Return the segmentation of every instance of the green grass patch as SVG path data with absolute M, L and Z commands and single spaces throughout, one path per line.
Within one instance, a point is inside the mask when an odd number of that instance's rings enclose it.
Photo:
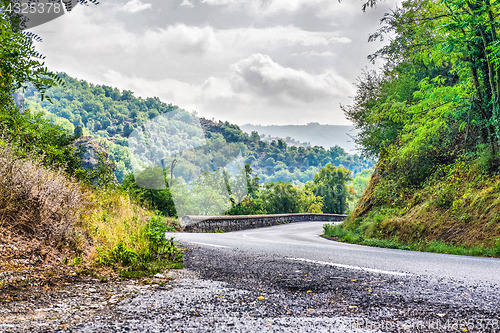
M 90 188 L 88 193 L 89 199 L 94 204 L 81 215 L 81 226 L 92 241 L 94 252 L 86 260 L 86 267 L 97 272 L 106 271 L 106 274 L 114 272 L 123 278 L 137 278 L 154 275 L 165 270 L 183 268 L 181 249 L 178 248 L 173 238 L 167 238 L 165 233 L 179 230 L 179 220 L 162 216 L 160 211 L 153 212 L 134 203 L 128 194 L 118 189 L 106 189 L 99 191 Z
M 494 248 L 475 247 L 468 247 L 462 244 L 450 244 L 435 240 L 416 242 L 404 242 L 397 238 L 391 239 L 376 238 L 374 237 L 367 238 L 360 232 L 356 230 L 348 230 L 341 224 L 324 224 L 323 228 L 324 232 L 323 237 L 332 239 L 343 242 L 368 246 L 386 248 L 406 250 L 438 253 L 471 256 L 500 257 L 500 239 L 497 239 Z
M 118 270 L 120 277 L 125 278 L 138 278 L 146 276 L 151 276 L 166 269 L 173 268 L 183 268 L 182 261 L 183 255 L 176 245 L 173 237 L 167 238 L 164 234 L 172 229 L 166 222 L 164 218 L 156 215 L 151 217 L 149 221 L 139 229 L 137 233 L 128 235 L 134 241 L 135 246 L 128 245 L 124 242 L 120 242 L 112 247 L 103 247 L 99 250 L 95 262 L 99 265 L 112 267 Z

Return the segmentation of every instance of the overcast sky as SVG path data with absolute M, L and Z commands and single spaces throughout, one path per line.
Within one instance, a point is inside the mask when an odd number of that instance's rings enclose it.
M 335 0 L 104 0 L 97 6 L 77 6 L 72 12 L 32 30 L 44 39 L 37 47 L 46 57 L 46 63 L 50 69 L 98 84 L 103 84 L 134 91 L 136 96 L 149 97 L 157 96 L 166 102 L 175 104 L 189 111 L 197 111 L 201 116 L 243 124 L 305 124 L 312 121 L 327 124 L 349 124 L 340 110 L 339 103 L 348 104 L 355 92 L 355 83 L 363 68 L 369 65 L 366 57 L 380 47 L 381 43 L 367 43 L 368 35 L 379 27 L 379 20 L 397 1 L 390 0 L 365 13 L 361 11 L 362 0 L 345 0 L 341 3 Z

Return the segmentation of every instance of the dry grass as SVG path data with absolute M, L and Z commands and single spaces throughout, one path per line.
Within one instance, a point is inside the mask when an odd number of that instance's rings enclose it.
M 151 275 L 165 268 L 182 267 L 182 257 L 172 240 L 165 239 L 165 231 L 174 231 L 179 226 L 175 219 L 164 218 L 131 202 L 129 195 L 117 189 L 109 190 L 88 188 L 65 175 L 63 171 L 49 170 L 36 161 L 16 157 L 8 145 L 0 148 L 0 233 L 9 246 L 23 245 L 23 253 L 30 257 L 31 268 L 45 265 L 39 260 L 41 251 L 61 257 L 59 263 L 46 266 L 54 268 L 63 262 L 72 265 L 87 264 L 102 271 L 112 267 L 124 276 L 134 276 Z M 8 256 L 0 248 L 0 267 L 10 267 L 12 255 Z M 7 234 L 13 236 L 7 239 Z
M 406 192 L 400 191 L 401 199 L 399 203 L 389 200 L 374 201 L 375 194 L 380 191 L 380 178 L 374 174 L 369 186 L 357 207 L 346 222 L 346 227 L 357 230 L 365 237 L 377 238 L 386 240 L 395 239 L 408 243 L 431 242 L 435 241 L 464 247 L 497 248 L 500 243 L 500 176 L 488 176 L 480 173 L 469 164 L 456 166 L 447 177 L 437 178 L 422 188 Z
M 427 187 L 422 190 L 423 202 L 412 207 L 403 217 L 392 220 L 392 226 L 407 239 L 414 241 L 421 239 L 430 240 L 437 240 L 453 244 L 463 244 L 464 246 L 495 247 L 500 235 L 500 225 L 498 217 L 500 213 L 499 191 L 497 187 L 499 176 L 483 181 L 479 181 L 465 177 L 458 180 L 450 195 L 449 206 L 442 206 L 441 194 L 439 189 L 445 189 L 451 183 L 439 182 L 431 188 Z
M 86 210 L 81 214 L 82 226 L 91 237 L 97 250 L 113 249 L 120 244 L 124 245 L 128 248 L 137 251 L 148 246 L 148 241 L 139 236 L 144 228 L 155 214 L 151 211 L 134 203 L 127 194 L 115 189 L 111 190 L 97 192 L 93 191 L 89 192 L 89 200 L 94 203 Z M 179 229 L 179 224 L 177 220 L 172 218 L 164 218 L 165 222 L 172 230 Z
M 398 182 L 386 175 L 384 180 L 375 172 L 367 189 L 359 204 L 345 223 L 345 229 L 356 231 L 365 238 L 375 238 L 385 240 L 397 240 L 406 244 L 437 242 L 465 248 L 479 248 L 500 250 L 500 175 L 491 175 L 477 165 L 478 161 L 458 161 L 428 180 L 426 184 L 420 188 L 409 190 L 399 187 L 390 187 Z
M 76 182 L 67 178 L 62 171 L 48 170 L 36 161 L 20 159 L 13 154 L 9 146 L 0 147 L 0 227 L 24 234 L 29 234 L 44 240 L 57 243 L 71 239 L 75 232 L 75 227 L 78 223 L 78 214 L 87 204 L 84 193 Z
M 373 179 L 358 208 L 341 226 L 325 226 L 325 235 L 342 241 L 366 245 L 420 251 L 476 256 L 500 257 L 500 176 L 492 177 L 480 177 L 471 172 L 452 181 L 448 179 L 440 179 L 420 189 L 398 196 L 401 200 L 396 205 L 394 200 L 383 201 L 374 200 L 378 179 Z
M 82 214 L 82 219 L 85 227 L 96 242 L 97 247 L 105 247 L 112 248 L 120 243 L 124 243 L 128 248 L 134 248 L 142 246 L 134 240 L 134 235 L 138 234 L 143 226 L 147 224 L 152 216 L 152 212 L 134 204 L 127 195 L 116 191 L 93 192 L 89 195 L 89 199 L 93 202 L 92 206 Z

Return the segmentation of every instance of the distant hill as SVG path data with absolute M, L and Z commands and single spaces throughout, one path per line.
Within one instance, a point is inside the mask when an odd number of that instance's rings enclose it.
M 337 145 L 343 148 L 348 152 L 354 154 L 359 153 L 356 149 L 356 145 L 351 137 L 357 135 L 353 126 L 329 125 L 322 125 L 318 123 L 310 123 L 306 125 L 273 125 L 267 126 L 247 124 L 240 126 L 241 129 L 249 134 L 253 131 L 255 131 L 262 135 L 286 139 L 288 137 L 297 141 L 310 143 L 311 146 L 321 146 L 327 149 Z
M 196 140 L 198 130 L 202 130 L 207 140 L 205 145 L 216 157 L 206 153 L 185 153 L 191 159 L 186 161 L 186 165 L 177 168 L 178 176 L 185 180 L 190 179 L 209 166 L 226 165 L 236 156 L 232 154 L 241 151 L 245 163 L 250 164 L 254 172 L 258 174 L 262 183 L 278 181 L 300 183 L 310 181 L 321 168 L 329 163 L 349 169 L 356 173 L 374 166 L 373 161 L 348 153 L 341 146 L 312 147 L 293 139 L 283 139 L 261 138 L 255 134 L 247 134 L 234 124 L 200 118 L 198 126 L 190 121 L 194 116 L 174 105 L 164 102 L 157 98 L 136 98 L 131 91 L 121 91 L 115 88 L 103 85 L 96 85 L 85 81 L 72 78 L 60 72 L 60 78 L 64 81 L 64 85 L 53 87 L 46 91 L 53 101 L 41 100 L 39 95 L 33 87 L 28 87 L 24 94 L 26 105 L 33 112 L 42 114 L 53 123 L 64 128 L 70 133 L 75 133 L 77 128 L 81 134 L 92 136 L 106 147 L 111 159 L 116 163 L 116 176 L 120 182 L 132 169 L 132 161 L 129 152 L 128 138 L 133 131 L 155 118 L 159 124 L 154 136 L 159 148 L 155 150 L 155 154 L 159 154 L 163 148 L 185 142 L 186 137 Z M 160 123 L 163 115 L 178 112 L 179 122 L 175 117 L 172 122 Z M 167 161 L 167 155 L 161 161 Z

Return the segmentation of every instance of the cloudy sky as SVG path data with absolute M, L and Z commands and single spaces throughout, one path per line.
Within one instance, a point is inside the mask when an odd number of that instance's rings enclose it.
M 305 124 L 312 121 L 327 124 L 349 124 L 339 108 L 339 104 L 348 104 L 355 92 L 354 85 L 363 68 L 369 65 L 365 57 L 380 47 L 381 43 L 367 43 L 368 35 L 379 27 L 379 20 L 397 1 L 389 0 L 363 14 L 361 10 L 362 0 L 345 0 L 340 3 L 336 0 L 104 0 L 97 6 L 77 6 L 72 12 L 32 30 L 44 39 L 37 47 L 46 57 L 46 63 L 52 70 L 65 72 L 80 79 L 134 91 L 136 96 L 149 97 L 157 96 L 166 102 L 175 104 L 189 111 L 197 111 L 201 116 L 243 124 Z

